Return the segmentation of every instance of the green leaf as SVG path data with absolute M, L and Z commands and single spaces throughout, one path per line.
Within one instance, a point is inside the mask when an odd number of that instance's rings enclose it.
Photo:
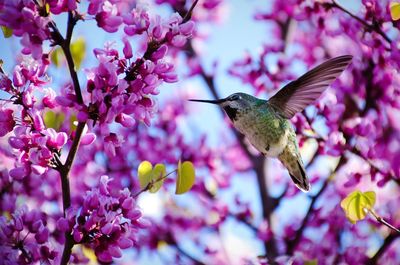
M 69 122 L 70 124 L 70 128 L 71 132 L 76 131 L 78 122 L 77 117 L 75 114 L 71 114 Z
M 50 13 L 50 6 L 47 2 L 45 5 L 45 11 L 47 15 L 47 17 Z
M 363 192 L 356 190 L 343 199 L 340 204 L 350 222 L 354 224 L 358 221 L 364 219 L 367 213 L 366 210 L 371 210 L 374 205 L 376 200 L 376 196 L 375 192 L 371 191 Z
M 394 20 L 395 21 L 400 19 L 400 3 L 398 2 L 391 2 L 390 5 L 390 12 L 392 20 Z
M 81 37 L 76 40 L 77 41 L 72 42 L 70 46 L 71 54 L 73 58 L 76 69 L 79 69 L 86 55 L 86 43 L 84 38 L 82 37 Z
M 178 171 L 176 185 L 176 189 L 175 193 L 178 194 L 182 194 L 190 190 L 193 185 L 195 181 L 195 170 L 193 165 L 191 162 L 187 161 L 181 164 L 181 161 L 179 161 L 178 166 Z
M 161 164 L 156 164 L 151 174 L 151 180 L 153 183 L 149 190 L 151 193 L 155 193 L 156 192 L 162 187 L 164 180 L 163 178 L 166 176 L 166 169 L 165 165 Z
M 84 38 L 80 37 L 75 41 L 71 43 L 70 48 L 71 53 L 74 63 L 76 69 L 79 69 L 86 55 L 86 43 Z M 57 47 L 52 51 L 51 56 L 51 60 L 53 64 L 57 67 L 60 67 L 65 61 L 66 60 L 63 52 L 61 48 Z
M 57 132 L 60 129 L 65 119 L 65 114 L 60 112 L 59 114 L 50 110 L 45 113 L 43 118 L 44 120 L 44 122 L 47 128 L 52 128 L 56 130 Z
M 318 265 L 318 259 L 311 259 L 313 260 L 308 260 L 304 262 L 304 265 Z
M 144 161 L 142 162 L 141 162 L 138 168 L 138 174 L 140 186 L 141 189 L 147 188 L 146 187 L 150 182 L 152 178 L 152 164 L 148 161 Z
M 82 252 L 83 255 L 89 259 L 91 265 L 92 264 L 98 264 L 97 262 L 97 258 L 95 253 L 93 249 L 90 248 L 85 246 L 81 246 Z
M 12 35 L 13 30 L 5 26 L 1 26 L 2 31 L 5 38 L 10 38 Z
M 56 67 L 60 67 L 62 61 L 60 60 L 65 60 L 64 56 L 63 58 L 63 53 L 61 48 L 60 47 L 56 47 L 51 53 L 51 57 L 50 55 L 51 61 Z

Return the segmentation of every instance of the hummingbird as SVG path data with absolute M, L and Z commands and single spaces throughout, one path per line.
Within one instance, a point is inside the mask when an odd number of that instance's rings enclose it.
M 315 101 L 345 69 L 350 63 L 352 59 L 352 55 L 342 55 L 328 60 L 307 72 L 295 80 L 290 82 L 282 88 L 273 96 L 267 100 L 257 98 L 245 93 L 235 93 L 223 99 L 211 100 L 190 99 L 190 101 L 208 103 L 220 105 L 233 123 L 234 127 L 247 138 L 254 147 L 265 156 L 270 157 L 277 157 L 286 168 L 292 180 L 297 187 L 304 192 L 310 191 L 310 185 L 300 153 L 295 132 L 290 120 L 296 113 L 300 112 Z

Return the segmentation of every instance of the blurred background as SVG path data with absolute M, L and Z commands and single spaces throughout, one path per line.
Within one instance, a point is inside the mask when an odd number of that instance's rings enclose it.
M 95 152 L 88 147 L 82 147 L 71 177 L 72 193 L 77 195 L 80 187 L 89 187 L 98 180 L 99 172 L 120 180 L 121 184 L 137 190 L 136 169 L 142 160 L 165 163 L 172 168 L 179 159 L 194 161 L 197 179 L 193 191 L 180 196 L 174 194 L 174 181 L 167 181 L 161 192 L 140 194 L 138 202 L 144 214 L 153 224 L 152 228 L 141 232 L 141 240 L 136 249 L 125 251 L 123 257 L 114 261 L 120 264 L 266 264 L 265 254 L 273 264 L 400 264 L 399 238 L 372 218 L 353 225 L 346 218 L 339 202 L 353 190 L 375 191 L 377 195 L 376 210 L 398 228 L 400 224 L 399 168 L 398 163 L 400 144 L 399 78 L 398 25 L 390 19 L 389 1 L 247 1 L 200 0 L 193 14 L 197 32 L 181 51 L 170 51 L 169 60 L 173 61 L 179 77 L 178 83 L 160 85 L 156 100 L 159 109 L 150 126 L 139 124 L 134 130 L 121 132 L 129 136 L 125 147 L 130 149 L 126 158 L 118 155 L 114 158 L 98 154 L 93 164 L 83 165 L 86 156 Z M 354 55 L 353 63 L 315 104 L 291 119 L 297 132 L 302 156 L 312 183 L 312 190 L 306 194 L 298 191 L 292 183 L 287 172 L 276 158 L 263 158 L 243 137 L 235 133 L 228 118 L 216 106 L 187 102 L 189 98 L 212 99 L 216 96 L 225 97 L 236 92 L 243 92 L 267 99 L 282 86 L 329 58 L 346 54 Z M 78 74 L 83 88 L 86 82 L 85 69 L 98 65 L 92 50 L 112 43 L 118 50 L 122 50 L 122 30 L 112 34 L 99 30 L 94 19 L 88 16 L 86 21 L 77 23 L 73 40 L 84 38 L 86 53 Z M 167 17 L 175 11 L 182 12 L 191 5 L 182 1 L 157 1 L 137 1 L 153 14 Z M 21 47 L 17 38 L 6 39 L 0 34 L 0 52 L 4 70 L 10 73 L 19 58 L 15 57 Z M 50 67 L 51 87 L 56 90 L 70 80 L 65 65 Z M 143 52 L 143 38 L 129 40 L 139 58 Z M 55 20 L 61 32 L 65 32 L 66 16 L 60 14 Z M 87 3 L 81 2 L 80 10 L 86 10 Z

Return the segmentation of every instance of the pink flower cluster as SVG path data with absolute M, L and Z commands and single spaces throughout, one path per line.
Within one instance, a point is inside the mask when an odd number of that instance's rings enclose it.
M 159 93 L 157 87 L 164 82 L 170 83 L 178 81 L 173 64 L 165 60 L 169 47 L 181 47 L 191 35 L 194 27 L 193 22 L 183 22 L 179 15 L 175 14 L 165 23 L 158 17 L 154 19 L 155 23 L 150 23 L 149 16 L 146 11 L 136 8 L 131 13 L 125 31 L 128 36 L 137 35 L 147 32 L 147 49 L 143 57 L 131 62 L 133 55 L 132 47 L 126 37 L 124 41 L 123 55 L 121 56 L 117 50 L 109 46 L 104 49 L 95 49 L 95 55 L 99 62 L 98 66 L 87 72 L 88 81 L 87 90 L 90 94 L 90 102 L 88 108 L 79 112 L 78 119 L 83 120 L 89 118 L 102 125 L 107 125 L 113 122 L 119 123 L 123 126 L 130 128 L 139 120 L 149 124 L 155 110 L 155 104 L 151 96 Z M 106 137 L 110 133 L 104 126 L 101 130 Z M 65 104 L 73 104 L 71 98 Z
M 0 108 L 0 137 L 1 137 L 5 136 L 8 132 L 12 131 L 15 125 L 15 121 L 13 115 L 13 111 L 12 109 Z
M 2 89 L 11 95 L 11 101 L 15 104 L 20 106 L 18 112 L 4 107 L 0 111 L 1 115 L 0 122 L 2 126 L 1 131 L 2 136 L 14 129 L 14 135 L 8 138 L 8 142 L 12 148 L 18 150 L 14 169 L 11 169 L 9 173 L 12 178 L 16 180 L 21 180 L 30 174 L 41 175 L 46 172 L 52 161 L 54 155 L 59 153 L 62 147 L 67 143 L 68 137 L 65 132 L 57 132 L 52 128 L 46 128 L 42 117 L 42 113 L 35 104 L 37 100 L 34 95 L 34 91 L 46 83 L 45 76 L 45 72 L 49 61 L 45 58 L 40 61 L 27 60 L 22 62 L 14 68 L 12 83 L 7 76 L 3 74 L 1 78 L 3 86 Z M 47 92 L 43 99 L 44 106 L 55 106 L 54 97 L 49 96 Z M 16 123 L 17 117 L 19 117 L 20 122 Z
M 0 25 L 4 26 L 12 30 L 13 35 L 20 37 L 22 36 L 21 43 L 24 47 L 22 51 L 23 54 L 31 54 L 35 59 L 39 59 L 42 55 L 42 45 L 44 41 L 50 39 L 50 32 L 47 26 L 50 20 L 46 13 L 46 9 L 45 4 L 41 5 L 36 4 L 36 1 L 32 0 L 12 0 L 8 1 L 3 1 L 0 4 Z
M 194 24 L 193 22 L 187 22 L 181 25 L 182 19 L 178 14 L 173 15 L 168 21 L 163 21 L 158 15 L 152 18 L 146 8 L 139 5 L 127 12 L 128 9 L 120 8 L 124 3 L 124 1 L 117 1 L 91 0 L 88 9 L 88 14 L 95 16 L 98 26 L 109 32 L 116 32 L 122 24 L 123 25 L 125 34 L 129 36 L 140 35 L 146 32 L 153 40 L 158 41 L 163 40 L 167 33 L 167 41 L 175 46 L 180 47 L 184 45 L 188 36 L 190 36 L 192 32 Z
M 9 220 L 4 216 L 0 216 L 0 259 L 3 264 L 9 265 L 18 263 L 19 264 L 49 263 L 54 261 L 58 253 L 53 249 L 49 242 L 50 231 L 46 226 L 46 215 L 38 210 L 29 210 L 25 205 L 13 213 Z
M 17 126 L 14 130 L 15 136 L 9 137 L 9 143 L 11 147 L 17 149 L 19 152 L 18 159 L 16 162 L 16 167 L 9 172 L 10 176 L 17 180 L 21 180 L 26 176 L 32 173 L 37 175 L 41 175 L 46 172 L 52 161 L 54 154 L 58 154 L 63 146 L 67 143 L 68 138 L 66 133 L 62 132 L 57 132 L 52 128 L 45 128 L 42 118 L 37 112 L 33 116 L 34 121 L 33 128 L 29 128 L 24 126 Z
M 75 244 L 84 244 L 90 246 L 94 251 L 99 260 L 103 262 L 112 262 L 112 258 L 118 258 L 122 256 L 121 249 L 129 248 L 138 243 L 138 233 L 140 229 L 146 228 L 150 225 L 147 220 L 141 218 L 141 211 L 137 208 L 135 200 L 128 189 L 121 190 L 116 192 L 109 184 L 110 179 L 106 176 L 102 176 L 98 187 L 93 188 L 86 193 L 81 204 L 82 208 L 73 207 L 69 208 L 66 213 L 66 218 L 59 219 L 57 223 L 57 228 L 62 232 L 72 231 L 72 236 Z
M 137 79 L 130 81 L 118 76 L 124 73 L 124 69 L 120 65 L 127 61 L 118 59 L 118 52 L 114 49 L 107 49 L 103 50 L 97 49 L 96 56 L 100 63 L 98 67 L 88 72 L 88 80 L 87 89 L 91 96 L 91 103 L 85 113 L 81 112 L 79 117 L 87 117 L 99 122 L 100 125 L 117 122 L 128 128 L 133 126 L 137 120 L 149 123 L 154 108 L 154 104 L 149 95 L 156 93 L 155 88 L 161 81 L 157 73 L 162 74 L 162 71 L 169 71 L 173 70 L 172 65 L 160 62 L 157 68 L 155 64 L 149 60 L 142 64 L 139 70 L 142 75 L 143 79 Z M 163 68 L 164 65 L 168 67 Z

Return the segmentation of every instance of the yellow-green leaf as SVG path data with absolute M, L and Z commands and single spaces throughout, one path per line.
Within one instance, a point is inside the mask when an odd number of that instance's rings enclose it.
M 57 67 L 59 67 L 61 64 L 61 60 L 65 60 L 64 56 L 63 58 L 63 53 L 61 48 L 60 47 L 56 47 L 51 53 L 50 58 L 52 63 Z
M 140 186 L 141 189 L 144 189 L 150 182 L 152 178 L 152 164 L 148 161 L 144 161 L 142 162 L 141 162 L 138 168 L 138 174 Z
M 79 69 L 86 55 L 86 43 L 84 38 L 80 37 L 75 41 L 71 43 L 70 48 L 71 53 L 74 63 L 76 69 Z M 57 47 L 52 51 L 51 56 L 51 60 L 53 64 L 57 67 L 60 67 L 65 61 L 65 57 L 63 52 L 61 48 Z
M 164 180 L 163 178 L 166 176 L 166 169 L 165 165 L 161 164 L 156 164 L 151 174 L 151 180 L 153 183 L 149 190 L 151 193 L 155 193 L 156 192 L 162 187 Z
M 390 5 L 390 10 L 391 18 L 395 21 L 400 19 L 400 3 L 398 2 L 391 2 Z
M 9 211 L 5 211 L 2 213 L 2 217 L 3 216 L 8 220 L 10 220 L 12 217 Z
M 176 185 L 176 189 L 175 193 L 178 194 L 182 194 L 190 190 L 193 185 L 195 181 L 195 170 L 193 165 L 191 162 L 187 161 L 181 164 L 181 161 L 179 161 L 178 166 L 178 171 Z
M 76 40 L 77 41 L 72 42 L 70 46 L 71 54 L 73 58 L 76 69 L 79 69 L 85 57 L 86 53 L 86 43 L 84 38 L 82 37 L 81 37 Z
M 375 192 L 371 191 L 363 192 L 356 190 L 350 194 L 345 198 L 341 202 L 341 206 L 350 222 L 354 224 L 358 221 L 364 219 L 367 213 L 366 210 L 372 209 L 374 205 L 376 200 L 376 196 Z
M 71 132 L 76 131 L 78 122 L 77 117 L 75 114 L 72 114 L 70 117 L 70 121 L 69 119 L 70 124 L 70 128 Z
M 51 14 L 50 13 L 50 6 L 47 2 L 45 5 L 45 10 L 47 15 Z
M 1 26 L 2 31 L 5 38 L 8 38 L 12 36 L 13 29 L 12 31 L 12 29 L 5 26 Z
M 97 258 L 93 249 L 83 246 L 82 247 L 82 251 L 83 255 L 89 259 L 91 265 L 92 264 L 97 264 Z
M 47 128 L 52 128 L 56 130 L 57 132 L 60 129 L 65 119 L 65 114 L 60 112 L 59 113 L 55 113 L 55 112 L 48 110 L 44 115 L 44 122 Z
M 304 262 L 304 265 L 318 265 L 318 259 L 311 259 L 313 260 L 308 260 Z

